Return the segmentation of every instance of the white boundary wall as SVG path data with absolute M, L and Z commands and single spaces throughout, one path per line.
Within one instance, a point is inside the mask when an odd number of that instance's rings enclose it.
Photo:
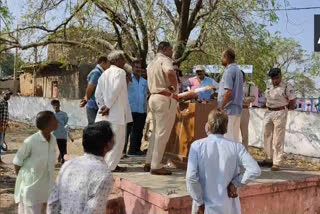
M 301 155 L 320 158 L 320 114 L 308 112 L 290 111 L 289 113 L 286 132 L 285 152 Z M 32 123 L 34 124 L 35 116 L 39 111 L 48 110 L 52 110 L 50 103 L 51 99 L 39 97 L 24 97 L 12 96 L 9 102 L 9 109 L 10 119 L 23 122 Z M 249 126 L 249 144 L 256 147 L 263 148 L 263 134 L 264 130 L 263 125 L 263 121 L 265 109 L 254 108 L 250 110 L 251 116 Z M 86 113 L 85 108 L 80 108 L 79 106 L 80 100 L 60 99 L 61 105 L 61 109 L 67 113 L 69 117 L 69 125 L 73 127 L 83 127 L 87 125 Z
M 52 107 L 50 103 L 52 99 L 48 98 L 34 97 L 12 96 L 9 101 L 9 111 L 10 119 L 12 120 L 35 124 L 35 118 L 38 112 L 42 111 L 47 110 L 53 111 Z M 79 108 L 80 100 L 60 99 L 59 98 L 61 106 L 61 110 L 67 113 L 69 117 L 69 121 L 68 124 L 73 127 L 84 127 L 87 125 L 86 108 Z
M 284 149 L 286 153 L 290 153 L 312 157 L 316 157 L 320 158 L 320 113 L 316 113 L 295 111 L 289 111 L 286 129 L 285 145 Z M 249 137 L 249 144 L 256 147 L 263 148 L 263 141 L 264 131 L 263 120 L 266 109 L 254 108 L 250 110 Z

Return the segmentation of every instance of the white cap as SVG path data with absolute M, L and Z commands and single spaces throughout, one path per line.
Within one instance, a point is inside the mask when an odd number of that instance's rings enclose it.
M 195 71 L 205 71 L 206 70 L 204 65 L 198 65 L 195 67 Z

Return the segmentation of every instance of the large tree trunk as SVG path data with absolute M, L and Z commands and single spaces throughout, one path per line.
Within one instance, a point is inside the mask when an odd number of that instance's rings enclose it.
M 181 6 L 179 16 L 179 22 L 176 34 L 176 40 L 174 45 L 174 49 L 173 58 L 176 59 L 180 58 L 183 54 L 185 50 L 188 38 L 188 33 L 189 29 L 188 28 L 189 12 L 191 0 L 182 0 L 179 6 Z

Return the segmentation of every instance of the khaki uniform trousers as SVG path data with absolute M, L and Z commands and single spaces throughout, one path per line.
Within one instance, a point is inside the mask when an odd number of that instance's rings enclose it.
M 285 137 L 285 133 L 287 118 L 288 110 L 272 111 L 267 110 L 264 117 L 264 149 L 267 155 L 267 159 L 273 160 L 273 164 L 278 165 L 280 165 L 283 156 L 284 150 Z
M 241 116 L 239 115 L 228 115 L 228 126 L 227 133 L 223 136 L 226 138 L 233 140 L 233 141 L 238 143 L 240 142 L 239 137 L 240 139 L 240 122 Z
M 241 133 L 242 139 L 242 145 L 246 147 L 247 150 L 248 144 L 248 139 L 249 135 L 248 130 L 250 115 L 249 108 L 243 108 L 241 115 L 240 126 Z
M 177 102 L 175 99 L 161 95 L 157 94 L 152 94 L 149 100 L 149 106 L 152 113 L 153 125 L 153 130 L 151 138 L 149 143 L 149 147 L 146 158 L 146 164 L 151 164 L 151 169 L 159 169 L 163 167 L 161 163 L 166 147 L 168 141 L 176 118 L 177 106 Z

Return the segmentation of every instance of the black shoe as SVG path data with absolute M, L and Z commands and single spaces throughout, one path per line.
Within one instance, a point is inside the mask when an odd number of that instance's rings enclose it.
M 144 167 L 144 172 L 150 172 L 151 168 L 151 164 L 145 164 Z
M 127 167 L 125 167 L 115 166 L 117 167 L 113 170 L 111 171 L 114 172 L 123 172 L 127 171 Z
M 128 155 L 131 156 L 141 156 L 145 155 L 145 153 L 141 151 L 131 152 L 129 150 Z
M 262 161 L 258 161 L 258 165 L 262 167 L 272 167 L 273 165 L 273 161 L 268 160 L 264 160 Z
M 129 157 L 128 156 L 127 154 L 123 154 L 121 158 L 121 159 L 125 159 Z

